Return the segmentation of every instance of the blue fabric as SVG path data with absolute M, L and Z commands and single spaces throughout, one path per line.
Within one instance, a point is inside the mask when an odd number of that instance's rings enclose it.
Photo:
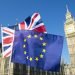
M 15 63 L 17 63 L 29 65 L 33 67 L 36 67 L 40 69 L 51 71 L 59 71 L 60 67 L 61 56 L 63 44 L 63 38 L 62 36 L 49 34 L 44 33 L 40 33 L 32 31 L 16 31 L 15 33 L 14 44 L 12 53 L 12 57 L 11 61 Z

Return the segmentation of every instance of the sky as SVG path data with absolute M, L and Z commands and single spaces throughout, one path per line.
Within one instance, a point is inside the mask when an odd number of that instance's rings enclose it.
M 4 26 L 8 26 L 8 25 L 10 26 L 16 24 L 17 22 L 19 23 L 21 22 L 27 17 L 35 12 L 39 12 L 46 27 L 48 33 L 53 34 L 60 35 L 64 36 L 64 41 L 62 54 L 62 58 L 64 58 L 64 62 L 67 63 L 71 62 L 70 61 L 70 58 L 69 57 L 67 45 L 64 31 L 65 13 L 66 15 L 66 5 L 67 5 L 69 9 L 73 16 L 74 18 L 75 16 L 75 0 L 0 0 L 0 25 L 2 24 Z

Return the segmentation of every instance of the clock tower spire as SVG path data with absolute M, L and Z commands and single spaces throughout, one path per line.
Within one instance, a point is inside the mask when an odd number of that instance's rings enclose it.
M 66 6 L 67 11 L 65 16 L 66 18 L 66 20 L 64 24 L 64 28 L 67 41 L 68 48 L 70 57 L 71 64 L 75 64 L 75 23 L 74 19 L 71 14 L 71 13 L 68 8 L 68 6 Z
M 66 15 L 66 20 L 65 24 L 67 25 L 75 21 L 73 20 L 75 19 L 73 19 L 70 11 L 69 10 L 67 5 L 66 4 L 66 9 L 67 11 L 65 17 Z
M 67 12 L 69 12 L 68 6 L 66 5 Z

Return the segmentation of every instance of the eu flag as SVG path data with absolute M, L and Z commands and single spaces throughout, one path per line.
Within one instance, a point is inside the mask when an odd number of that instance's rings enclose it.
M 15 34 L 14 42 L 13 47 L 12 56 L 11 61 L 15 63 L 17 63 L 29 65 L 33 67 L 36 67 L 43 70 L 54 71 L 59 71 L 60 67 L 61 56 L 63 44 L 63 38 L 62 36 L 45 33 L 41 33 L 32 31 L 24 31 L 20 30 L 22 31 L 16 31 Z

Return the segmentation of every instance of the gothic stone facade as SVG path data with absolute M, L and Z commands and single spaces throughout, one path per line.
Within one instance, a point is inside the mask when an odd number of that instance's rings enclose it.
M 70 58 L 70 64 L 65 66 L 65 75 L 75 75 L 75 22 L 74 18 L 72 18 L 71 14 L 68 9 L 67 7 L 66 19 L 64 27 L 65 31 L 66 38 L 69 52 Z
M 9 58 L 5 58 L 7 59 L 1 59 L 0 66 L 0 75 L 64 75 L 64 64 L 62 63 L 60 70 L 60 72 L 54 72 L 44 71 L 34 68 L 21 64 L 16 64 L 18 63 L 14 64 L 9 62 Z M 9 66 L 9 64 L 10 64 L 10 65 Z

